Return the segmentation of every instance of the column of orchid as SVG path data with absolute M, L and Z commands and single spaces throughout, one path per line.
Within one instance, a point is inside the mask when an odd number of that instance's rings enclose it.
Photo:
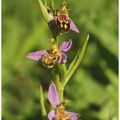
M 48 113 L 48 119 L 51 120 L 76 120 L 78 119 L 80 115 L 78 113 L 70 112 L 66 111 L 64 105 L 65 104 L 64 99 L 64 90 L 66 85 L 77 68 L 81 61 L 85 52 L 85 51 L 89 37 L 89 35 L 88 34 L 82 48 L 80 49 L 71 63 L 68 68 L 66 66 L 67 62 L 67 58 L 66 51 L 67 53 L 70 49 L 72 45 L 72 40 L 70 39 L 67 40 L 69 41 L 64 41 L 60 46 L 58 41 L 59 35 L 63 35 L 64 33 L 68 33 L 69 31 L 73 31 L 79 34 L 79 31 L 72 19 L 69 16 L 68 11 L 66 7 L 66 1 L 64 0 L 61 3 L 61 7 L 60 9 L 56 9 L 54 2 L 54 0 L 50 0 L 50 6 L 47 6 L 46 2 L 45 0 L 45 5 L 43 4 L 41 0 L 39 0 L 41 10 L 43 14 L 43 16 L 45 20 L 48 24 L 50 30 L 51 30 L 53 37 L 50 42 L 51 44 L 51 49 L 49 50 L 41 50 L 29 53 L 27 56 L 29 59 L 41 62 L 44 67 L 46 67 L 46 69 L 54 69 L 55 73 L 55 78 L 57 78 L 53 81 L 51 83 L 48 90 L 48 101 L 49 99 L 51 105 L 53 108 L 54 109 L 49 112 Z M 42 115 L 43 115 L 43 119 L 47 119 L 44 117 L 47 116 L 46 107 L 45 109 L 44 100 L 42 86 L 40 86 L 40 100 Z M 58 68 L 60 72 L 58 74 Z

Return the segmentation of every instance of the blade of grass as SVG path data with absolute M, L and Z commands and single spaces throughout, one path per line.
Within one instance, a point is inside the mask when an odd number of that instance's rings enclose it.
M 41 84 L 40 87 L 40 107 L 42 112 L 42 116 L 43 118 L 47 115 L 44 102 L 43 90 Z

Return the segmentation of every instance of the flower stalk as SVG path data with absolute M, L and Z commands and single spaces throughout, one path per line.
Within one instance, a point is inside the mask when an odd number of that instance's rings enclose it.
M 54 70 L 55 79 L 55 83 L 57 88 L 59 97 L 61 102 L 63 101 L 63 92 L 64 92 L 61 82 L 61 77 L 59 73 L 60 71 L 59 72 L 59 67 L 57 66 Z
M 64 89 L 60 81 L 59 82 L 57 78 L 56 80 L 56 85 L 58 92 L 61 103 L 62 102 L 64 98 L 63 93 L 64 95 Z

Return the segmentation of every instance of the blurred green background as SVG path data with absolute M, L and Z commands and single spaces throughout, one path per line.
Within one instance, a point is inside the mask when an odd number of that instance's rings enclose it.
M 59 41 L 60 43 L 64 40 L 71 38 L 73 39 L 73 45 L 71 51 L 67 54 L 69 58 L 69 62 L 67 64 L 69 65 L 78 50 L 82 45 L 84 41 L 86 33 L 90 33 L 90 38 L 86 52 L 83 60 L 81 64 L 67 85 L 65 91 L 65 97 L 71 101 L 66 107 L 71 111 L 79 112 L 81 115 L 81 120 L 117 120 L 118 110 L 118 0 L 67 0 L 68 4 L 68 8 L 70 16 L 77 25 L 80 31 L 79 35 L 73 32 L 60 36 Z M 35 62 L 27 59 L 26 54 L 32 51 L 43 49 L 50 49 L 50 39 L 52 36 L 50 31 L 42 16 L 39 5 L 38 0 L 3 0 L 2 3 L 2 120 L 41 120 L 41 114 L 39 102 L 39 86 L 41 81 L 44 88 L 46 98 L 47 98 L 47 90 L 50 83 L 53 78 L 51 71 L 41 66 L 40 62 Z M 56 4 L 59 9 L 61 0 L 56 0 Z M 45 104 L 49 106 L 49 102 L 46 100 Z

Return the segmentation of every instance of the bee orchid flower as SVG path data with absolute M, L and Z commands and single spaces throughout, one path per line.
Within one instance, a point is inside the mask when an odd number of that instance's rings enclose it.
M 54 15 L 53 19 L 49 22 L 49 26 L 52 32 L 53 31 L 57 31 L 58 33 L 69 32 L 71 30 L 76 32 L 79 33 L 79 31 L 75 24 L 70 17 L 69 18 L 68 12 L 66 8 L 66 5 L 64 5 L 63 4 L 62 9 L 58 10 L 56 15 Z
M 67 57 L 65 53 L 70 49 L 72 44 L 72 40 L 71 39 L 68 41 L 63 42 L 61 46 L 58 48 L 53 38 L 52 41 L 52 49 L 50 50 L 43 50 L 32 52 L 27 55 L 27 58 L 32 59 L 30 60 L 41 61 L 44 66 L 48 68 L 52 68 L 56 63 L 61 64 L 66 63 L 67 61 Z
M 48 93 L 48 98 L 51 104 L 54 109 L 55 110 L 50 111 L 48 114 L 48 119 L 51 120 L 79 120 L 77 119 L 81 116 L 77 113 L 71 112 L 66 111 L 64 105 L 61 103 L 60 102 L 58 92 L 56 87 L 54 83 L 52 82 L 49 88 Z

